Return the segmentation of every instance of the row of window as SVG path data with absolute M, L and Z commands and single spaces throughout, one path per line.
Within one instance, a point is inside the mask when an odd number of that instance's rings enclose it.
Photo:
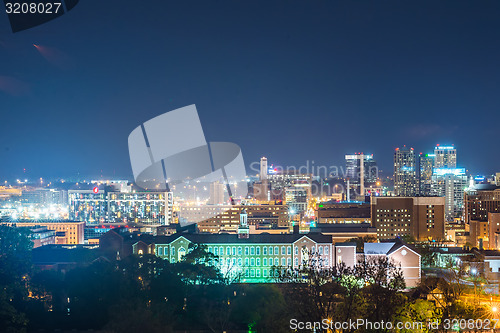
M 261 276 L 261 269 L 247 269 L 249 268 L 245 269 L 245 277 L 250 277 L 254 278 L 255 277 L 260 278 Z M 267 277 L 273 277 L 274 275 L 279 276 L 279 272 L 275 271 L 271 269 L 262 269 L 262 277 L 266 278 Z
M 246 255 L 261 255 L 261 247 L 262 249 L 262 255 L 278 255 L 280 252 L 278 246 L 268 246 L 270 247 L 262 246 L 263 247 L 258 246 L 254 247 L 245 246 L 244 249 L 241 246 L 237 247 L 233 246 L 233 247 L 226 246 L 228 247 L 219 246 L 221 247 L 213 247 L 209 246 L 208 251 L 217 255 L 224 255 L 225 252 L 226 255 L 241 256 L 243 250 Z M 317 248 L 313 246 L 311 249 L 312 254 L 315 254 L 317 249 L 319 255 L 329 255 L 329 246 L 318 246 Z M 281 246 L 281 255 L 291 255 L 291 246 Z M 159 246 L 157 251 L 159 256 L 168 255 L 166 247 Z M 171 255 L 175 257 L 175 248 L 173 245 L 171 248 Z M 295 247 L 295 255 L 298 255 L 298 247 Z
M 261 258 L 245 258 L 245 261 L 241 258 L 230 258 L 222 259 L 218 262 L 220 266 L 225 266 L 229 267 L 234 266 L 243 267 L 256 267 L 254 266 L 260 267 L 262 263 L 262 266 L 266 267 L 267 266 L 271 267 L 274 266 L 278 266 L 281 264 L 281 266 L 291 266 L 292 263 L 291 258 L 281 258 L 281 263 L 279 258 L 262 258 L 262 261 Z M 298 265 L 298 258 L 295 258 L 295 265 L 299 266 Z

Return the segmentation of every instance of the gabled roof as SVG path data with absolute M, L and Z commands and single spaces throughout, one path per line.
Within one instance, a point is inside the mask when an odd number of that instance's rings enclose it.
M 390 255 L 398 250 L 403 247 L 413 252 L 419 256 L 421 256 L 420 255 L 413 246 L 409 246 L 408 244 L 398 243 L 397 243 L 388 251 L 387 255 Z
M 365 243 L 364 246 L 364 254 L 387 254 L 396 243 L 394 242 L 386 242 L 384 243 Z

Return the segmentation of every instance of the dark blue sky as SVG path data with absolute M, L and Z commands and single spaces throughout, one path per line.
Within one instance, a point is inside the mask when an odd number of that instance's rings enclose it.
M 208 141 L 232 141 L 241 146 L 247 165 L 265 155 L 272 162 L 284 165 L 302 165 L 307 159 L 323 165 L 344 164 L 343 154 L 355 152 L 374 153 L 382 168 L 392 173 L 393 148 L 406 144 L 424 152 L 430 151 L 436 143 L 455 144 L 458 150 L 458 163 L 474 172 L 485 173 L 500 171 L 499 135 L 500 111 L 500 1 L 494 1 L 218 1 L 114 1 L 83 0 L 70 12 L 44 25 L 16 34 L 11 33 L 6 15 L 0 13 L 0 80 L 1 131 L 0 136 L 0 178 L 25 177 L 45 177 L 100 176 L 131 177 L 127 143 L 128 134 L 142 122 L 167 111 L 196 103 Z M 32 44 L 40 45 L 48 58 L 43 57 Z

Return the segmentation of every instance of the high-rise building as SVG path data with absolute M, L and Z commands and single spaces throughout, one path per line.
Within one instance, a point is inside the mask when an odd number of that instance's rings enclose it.
M 357 153 L 353 155 L 345 155 L 346 165 L 346 178 L 349 178 L 349 183 L 353 188 L 355 193 L 359 196 L 365 196 L 365 188 L 376 183 L 378 176 L 378 170 L 376 162 L 373 158 L 373 154 L 367 155 L 362 153 L 358 154 Z
M 464 168 L 435 168 L 433 172 L 431 186 L 431 195 L 445 197 L 445 215 L 447 220 L 452 221 L 454 217 L 458 217 L 462 214 L 464 205 L 464 191 L 467 186 L 467 177 Z
M 434 152 L 435 156 L 435 168 L 456 168 L 457 166 L 456 148 L 452 146 L 444 146 L 436 145 Z
M 208 204 L 213 205 L 219 205 L 224 204 L 224 193 L 225 195 L 224 189 L 224 185 L 219 182 L 214 182 L 210 183 L 210 190 Z
M 394 187 L 396 196 L 415 196 L 417 193 L 417 179 L 416 168 L 415 153 L 413 148 L 408 148 L 405 146 L 402 148 L 396 148 L 394 155 Z
M 488 213 L 500 213 L 500 188 L 493 185 L 485 184 L 478 184 L 473 188 L 465 192 L 464 214 L 466 224 L 472 221 L 488 221 Z
M 266 157 L 262 157 L 260 161 L 260 181 L 262 182 L 268 178 L 268 168 L 267 159 Z
M 305 213 L 307 210 L 308 202 L 308 198 L 309 200 L 311 194 L 311 190 L 310 186 L 306 185 L 305 186 L 295 185 L 296 186 L 285 188 L 285 201 L 289 209 L 290 214 L 292 215 Z
M 303 174 L 298 172 L 294 170 L 288 170 L 286 171 L 281 171 L 273 174 L 269 174 L 267 182 L 269 187 L 269 191 L 268 200 L 285 200 L 285 192 L 287 188 L 298 186 L 308 187 L 311 188 L 312 180 L 312 174 Z
M 379 240 L 393 239 L 397 237 L 408 236 L 414 237 L 417 241 L 436 240 L 445 240 L 445 199 L 442 197 L 372 197 L 372 225 L 377 228 L 377 236 Z
M 424 154 L 420 153 L 419 158 L 419 185 L 420 195 L 425 196 L 429 196 L 431 193 L 431 187 L 433 170 L 434 166 L 435 154 Z

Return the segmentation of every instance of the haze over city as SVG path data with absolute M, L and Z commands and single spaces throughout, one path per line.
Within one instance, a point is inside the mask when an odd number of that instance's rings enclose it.
M 374 153 L 383 171 L 392 172 L 393 148 L 406 145 L 428 154 L 437 143 L 456 145 L 462 165 L 473 173 L 493 174 L 500 157 L 490 153 L 495 136 L 499 105 L 498 90 L 500 44 L 498 40 L 500 3 L 485 0 L 480 7 L 466 1 L 423 1 L 408 3 L 324 1 L 312 4 L 299 1 L 205 2 L 164 2 L 140 6 L 127 6 L 118 1 L 84 2 L 63 16 L 36 28 L 11 34 L 6 15 L 0 15 L 0 38 L 2 130 L 0 134 L 1 175 L 7 179 L 24 177 L 24 168 L 30 178 L 113 177 L 132 179 L 127 147 L 127 136 L 137 124 L 172 109 L 192 104 L 197 105 L 208 141 L 235 141 L 242 149 L 247 166 L 265 155 L 277 165 L 302 165 L 308 160 L 323 165 L 343 165 L 343 155 L 353 152 Z

